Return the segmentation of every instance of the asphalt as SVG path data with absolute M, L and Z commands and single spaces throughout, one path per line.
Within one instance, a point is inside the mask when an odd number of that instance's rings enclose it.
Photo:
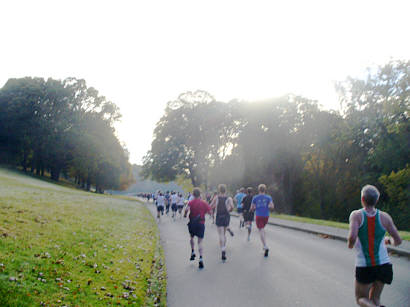
M 345 242 L 330 239 L 336 233 L 311 233 L 282 226 L 270 225 L 266 226 L 267 240 L 270 251 L 269 257 L 265 259 L 257 231 L 253 232 L 249 243 L 246 239 L 246 229 L 238 229 L 238 219 L 231 218 L 231 226 L 235 233 L 234 238 L 228 235 L 227 254 L 228 259 L 224 264 L 220 259 L 220 252 L 216 227 L 207 219 L 204 243 L 204 255 L 205 269 L 199 270 L 197 261 L 189 261 L 190 250 L 186 219 L 178 219 L 174 221 L 168 216 L 164 215 L 158 223 L 162 245 L 164 249 L 168 276 L 167 293 L 167 303 L 169 307 L 198 306 L 310 306 L 314 307 L 329 306 L 335 307 L 348 306 L 355 306 L 354 291 L 354 251 L 347 248 Z M 390 307 L 398 307 L 409 306 L 410 298 L 410 269 L 408 257 L 392 257 L 394 272 L 394 280 L 392 286 L 386 286 L 382 296 L 382 303 Z M 150 202 L 147 206 L 155 217 L 155 206 Z M 277 223 L 276 219 L 271 218 L 271 223 Z

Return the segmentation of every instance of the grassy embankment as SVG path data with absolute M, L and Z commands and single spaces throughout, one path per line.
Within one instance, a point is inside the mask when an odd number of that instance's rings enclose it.
M 349 224 L 347 223 L 338 222 L 325 220 L 315 219 L 304 217 L 294 216 L 282 214 L 271 214 L 272 217 L 288 220 L 305 223 L 315 224 L 320 225 L 333 227 L 345 229 L 349 229 Z M 399 231 L 400 237 L 404 240 L 410 240 L 410 232 L 406 231 Z
M 53 184 L 5 170 L 0 168 L 0 306 L 94 306 L 109 305 L 166 306 L 166 272 L 156 224 L 148 210 L 136 201 L 85 192 Z

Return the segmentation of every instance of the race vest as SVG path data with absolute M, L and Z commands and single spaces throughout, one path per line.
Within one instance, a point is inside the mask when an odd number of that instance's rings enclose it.
M 364 209 L 361 209 L 362 217 L 362 222 L 358 232 L 358 239 L 356 244 L 356 248 L 358 252 L 356 262 L 356 266 L 363 267 L 375 266 L 387 263 L 391 262 L 390 261 L 384 241 L 384 238 L 386 231 L 380 221 L 380 213 L 378 208 L 374 216 L 368 216 Z

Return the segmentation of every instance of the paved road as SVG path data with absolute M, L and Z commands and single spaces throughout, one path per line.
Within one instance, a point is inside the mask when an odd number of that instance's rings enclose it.
M 232 217 L 231 224 L 235 234 L 234 238 L 228 237 L 227 250 L 227 263 L 221 263 L 216 228 L 208 219 L 206 226 L 204 245 L 204 257 L 205 269 L 199 271 L 197 261 L 189 262 L 190 248 L 186 220 L 173 221 L 164 215 L 159 223 L 161 238 L 165 253 L 168 277 L 168 307 L 197 306 L 232 306 L 236 307 L 247 306 L 304 306 L 321 307 L 356 306 L 354 298 L 354 252 L 348 249 L 345 243 L 336 240 L 324 239 L 319 236 L 269 225 L 266 229 L 270 254 L 268 258 L 264 258 L 258 235 L 254 232 L 249 243 L 246 239 L 246 229 L 238 230 L 238 219 Z M 394 280 L 392 285 L 385 288 L 381 301 L 387 306 L 410 307 L 410 261 L 404 258 L 394 257 L 392 261 L 394 266 Z M 148 204 L 149 209 L 154 213 L 154 205 Z

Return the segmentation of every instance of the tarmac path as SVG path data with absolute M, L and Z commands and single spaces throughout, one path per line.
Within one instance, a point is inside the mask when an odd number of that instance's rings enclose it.
M 163 215 L 158 225 L 160 230 L 161 242 L 164 248 L 168 276 L 167 301 L 169 307 L 200 306 L 231 306 L 235 307 L 248 306 L 291 306 L 334 307 L 356 306 L 354 295 L 354 264 L 355 252 L 348 249 L 345 243 L 337 240 L 325 239 L 320 236 L 270 225 L 266 226 L 267 242 L 270 249 L 269 257 L 264 259 L 262 247 L 255 225 L 252 230 L 251 240 L 247 242 L 247 230 L 243 228 L 239 230 L 239 219 L 231 217 L 231 228 L 235 234 L 233 238 L 227 233 L 227 261 L 222 264 L 216 228 L 207 216 L 204 244 L 204 270 L 198 270 L 198 261 L 189 261 L 190 252 L 189 237 L 186 219 L 171 220 L 170 216 Z M 394 279 L 391 286 L 386 286 L 382 295 L 382 303 L 389 307 L 410 307 L 410 261 L 405 257 L 392 257 L 394 273 Z M 148 207 L 155 216 L 155 207 L 151 202 Z

